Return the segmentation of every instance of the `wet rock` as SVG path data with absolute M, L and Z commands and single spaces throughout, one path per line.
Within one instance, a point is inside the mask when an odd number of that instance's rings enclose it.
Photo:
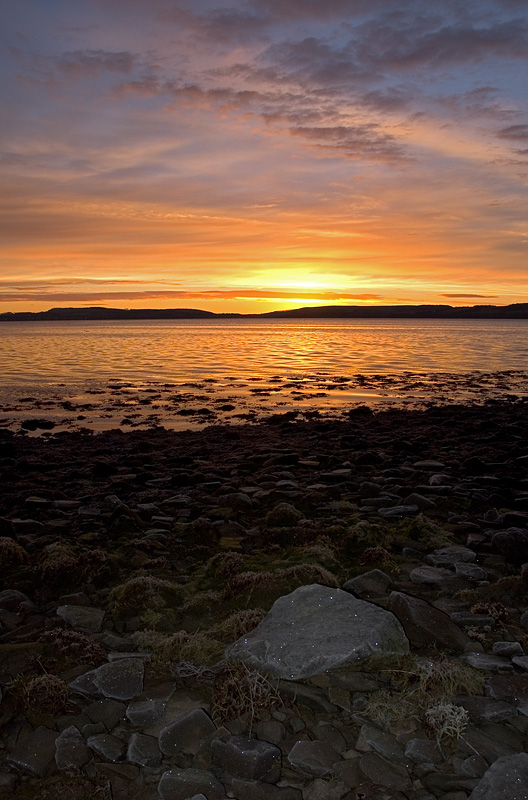
M 162 800 L 186 800 L 196 795 L 203 795 L 209 800 L 224 800 L 225 796 L 224 788 L 211 772 L 192 769 L 181 770 L 175 769 L 163 773 L 158 785 L 158 792 Z
M 427 556 L 427 561 L 432 565 L 436 567 L 449 566 L 454 566 L 457 562 L 470 563 L 474 561 L 476 557 L 476 552 L 463 546 L 454 545 L 435 550 Z
M 288 755 L 288 760 L 290 764 L 304 774 L 319 777 L 323 777 L 332 773 L 335 764 L 341 760 L 339 754 L 329 745 L 323 742 L 317 741 L 298 741 L 293 747 Z
M 525 800 L 528 795 L 528 756 L 525 752 L 513 755 L 499 758 L 486 772 L 475 789 L 471 793 L 470 800 Z
M 374 569 L 369 571 L 348 580 L 343 584 L 342 589 L 364 598 L 373 595 L 377 595 L 386 593 L 393 582 L 390 576 L 386 573 L 379 569 Z
M 466 648 L 470 641 L 448 615 L 421 599 L 399 592 L 392 592 L 389 598 L 388 608 L 400 621 L 409 640 L 417 646 L 430 645 L 441 645 L 451 650 L 463 652 Z
M 274 784 L 279 780 L 281 772 L 281 749 L 270 743 L 240 735 L 227 738 L 214 739 L 211 744 L 212 759 L 211 770 L 221 780 L 235 777 L 247 780 L 256 780 Z
M 517 527 L 512 527 L 505 530 L 496 532 L 492 537 L 491 544 L 493 551 L 503 556 L 510 562 L 518 565 L 528 562 L 528 530 Z
M 383 758 L 375 752 L 368 752 L 360 757 L 360 767 L 365 776 L 374 783 L 379 784 L 385 787 L 402 791 L 410 788 L 412 784 L 407 770 L 403 767 L 392 763 Z
M 303 800 L 303 795 L 299 789 L 289 786 L 278 786 L 273 784 L 256 781 L 249 781 L 234 778 L 231 783 L 232 789 L 237 800 Z
M 105 614 L 104 610 L 96 608 L 68 604 L 59 606 L 56 613 L 74 629 L 82 631 L 96 632 L 100 631 Z
M 139 658 L 123 658 L 110 663 L 104 664 L 94 671 L 93 679 L 96 686 L 105 697 L 120 700 L 128 700 L 140 695 L 143 690 L 144 662 Z
M 170 757 L 179 752 L 196 753 L 201 741 L 214 733 L 217 727 L 203 709 L 198 708 L 190 711 L 165 727 L 161 732 L 159 738 L 159 745 L 162 753 Z
M 24 772 L 40 778 L 44 777 L 55 769 L 56 765 L 55 759 L 57 732 L 44 726 L 40 726 L 22 740 L 8 756 L 8 763 Z
M 115 762 L 123 760 L 125 756 L 125 744 L 123 740 L 111 734 L 103 733 L 88 736 L 87 744 L 92 750 L 107 761 Z
M 131 724 L 140 727 L 147 727 L 155 724 L 163 719 L 165 712 L 165 702 L 159 699 L 154 698 L 150 699 L 134 701 L 127 706 L 126 715 Z
M 227 658 L 238 658 L 255 667 L 292 680 L 308 677 L 342 666 L 348 662 L 356 662 L 367 659 L 372 655 L 403 654 L 408 651 L 408 642 L 401 626 L 393 615 L 377 606 L 355 598 L 346 592 L 317 584 L 300 587 L 290 594 L 278 599 L 266 617 L 256 628 L 226 649 Z
M 131 735 L 128 743 L 127 754 L 127 760 L 131 763 L 146 767 L 156 767 L 161 763 L 162 755 L 159 747 L 157 738 L 137 732 Z
M 92 759 L 92 753 L 89 747 L 85 743 L 80 731 L 74 726 L 70 726 L 61 733 L 56 740 L 56 748 L 55 759 L 58 770 L 75 770 L 80 769 Z

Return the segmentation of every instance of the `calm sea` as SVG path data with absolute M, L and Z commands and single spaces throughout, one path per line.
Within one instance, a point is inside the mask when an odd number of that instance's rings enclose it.
M 131 425 L 156 424 L 161 421 L 171 427 L 244 418 L 291 409 L 330 411 L 354 403 L 441 401 L 481 398 L 508 393 L 527 394 L 528 320 L 316 320 L 212 320 L 77 322 L 0 322 L 0 424 L 11 427 L 25 415 L 47 416 L 62 424 L 102 428 L 121 423 L 128 413 Z M 200 418 L 195 412 L 209 407 L 209 413 Z M 223 411 L 221 405 L 235 406 Z

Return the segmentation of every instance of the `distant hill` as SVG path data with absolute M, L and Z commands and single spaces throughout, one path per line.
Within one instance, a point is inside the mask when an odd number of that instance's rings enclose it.
M 0 314 L 0 321 L 42 321 L 77 320 L 85 321 L 126 320 L 243 318 L 292 318 L 323 319 L 327 318 L 372 319 L 376 318 L 395 319 L 528 319 L 528 302 L 504 306 L 484 305 L 460 307 L 440 304 L 436 305 L 334 306 L 307 307 L 287 310 L 266 312 L 259 314 L 216 313 L 197 309 L 176 308 L 170 309 L 119 309 L 100 307 L 74 308 L 53 308 L 43 312 L 17 312 Z

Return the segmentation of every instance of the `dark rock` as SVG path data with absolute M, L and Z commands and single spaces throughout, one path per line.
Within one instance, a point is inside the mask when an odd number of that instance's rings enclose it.
M 528 796 L 528 756 L 525 752 L 503 757 L 496 760 L 486 772 L 470 796 L 470 800 L 525 800 Z
M 279 780 L 281 772 L 281 749 L 270 743 L 240 735 L 227 738 L 214 739 L 211 744 L 212 760 L 211 769 L 216 776 L 222 780 L 234 777 L 246 780 L 254 780 L 275 783 Z
M 8 755 L 8 763 L 24 772 L 40 778 L 44 777 L 55 769 L 56 765 L 55 759 L 57 732 L 41 725 L 28 736 L 18 743 L 14 751 Z
M 323 777 L 332 773 L 334 765 L 341 760 L 340 755 L 329 745 L 323 742 L 317 741 L 298 741 L 291 750 L 288 756 L 289 763 L 304 774 L 319 777 Z
M 211 772 L 193 769 L 174 769 L 163 773 L 158 785 L 158 792 L 162 800 L 187 800 L 197 795 L 203 795 L 209 800 L 224 800 L 225 796 L 224 788 Z
M 451 619 L 448 615 L 431 605 L 427 601 L 399 592 L 392 592 L 389 598 L 388 608 L 400 621 L 408 638 L 416 646 L 435 645 L 440 645 L 448 649 L 463 652 L 471 641 Z
M 491 539 L 491 545 L 494 551 L 503 556 L 510 562 L 518 565 L 528 562 L 528 530 L 517 527 L 512 527 L 505 530 L 496 532 Z

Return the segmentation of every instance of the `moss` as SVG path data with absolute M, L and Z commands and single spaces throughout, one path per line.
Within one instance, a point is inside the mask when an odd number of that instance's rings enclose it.
M 133 633 L 131 638 L 135 645 L 152 653 L 153 659 L 159 663 L 167 665 L 173 662 L 185 661 L 201 665 L 211 665 L 217 663 L 223 655 L 224 645 L 219 641 L 204 633 L 192 633 L 182 630 L 174 634 L 166 634 L 155 631 L 146 630 Z
M 408 539 L 421 542 L 426 545 L 432 547 L 438 547 L 447 546 L 453 544 L 455 540 L 451 533 L 421 513 L 415 517 L 407 518 L 399 523 L 395 530 L 396 537 L 402 539 Z
M 280 502 L 266 514 L 266 525 L 271 528 L 282 528 L 294 526 L 304 517 L 303 513 L 298 510 L 292 504 L 285 502 Z
M 47 669 L 61 671 L 79 664 L 89 664 L 97 667 L 108 659 L 105 650 L 97 641 L 87 634 L 65 628 L 55 628 L 46 631 L 40 636 L 40 641 L 43 645 L 42 661 L 46 664 Z
M 0 537 L 0 570 L 10 570 L 23 564 L 29 564 L 29 558 L 28 554 L 23 547 L 16 542 L 12 537 Z
M 118 618 L 125 618 L 138 615 L 149 610 L 159 610 L 169 605 L 180 606 L 184 597 L 182 587 L 167 580 L 149 575 L 136 575 L 115 587 L 110 592 L 109 599 L 113 613 Z

